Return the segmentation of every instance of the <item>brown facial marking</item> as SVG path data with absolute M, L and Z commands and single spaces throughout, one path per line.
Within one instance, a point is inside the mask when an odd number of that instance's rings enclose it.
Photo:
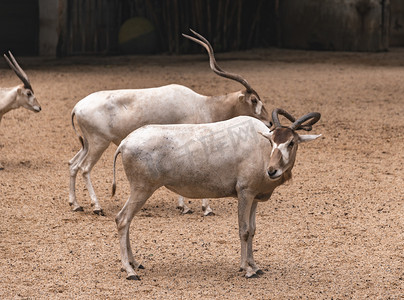
M 286 142 L 292 138 L 293 136 L 293 132 L 291 129 L 287 128 L 277 128 L 274 132 L 273 139 L 274 143 L 278 144 L 278 145 Z
M 284 164 L 283 162 L 282 155 L 281 151 L 279 149 L 275 149 L 270 159 L 270 169 L 274 170 L 277 168 L 281 168 Z

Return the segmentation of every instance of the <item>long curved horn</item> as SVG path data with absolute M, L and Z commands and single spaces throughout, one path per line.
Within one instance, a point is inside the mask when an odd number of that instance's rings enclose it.
M 17 62 L 13 55 L 12 54 L 10 50 L 9 53 L 11 60 L 6 56 L 6 54 L 3 55 L 5 59 L 9 65 L 14 71 L 24 84 L 24 87 L 28 89 L 32 89 L 30 82 L 27 75 L 26 74 Z
M 260 99 L 260 98 L 258 94 L 250 85 L 244 78 L 237 74 L 230 73 L 225 71 L 221 68 L 218 65 L 215 59 L 214 54 L 213 48 L 207 39 L 193 30 L 191 28 L 190 30 L 191 32 L 199 38 L 199 39 L 190 36 L 185 34 L 181 34 L 185 37 L 203 46 L 207 51 L 209 55 L 210 61 L 210 66 L 212 70 L 213 71 L 218 75 L 226 78 L 234 80 L 240 83 L 246 88 L 247 92 L 254 94 Z
M 305 115 L 300 118 L 293 123 L 290 127 L 293 130 L 297 130 L 302 129 L 308 131 L 312 130 L 312 125 L 313 125 L 318 122 L 321 116 L 321 114 L 317 112 L 312 112 L 310 113 Z M 307 124 L 301 125 L 305 122 L 306 122 L 309 121 Z
M 198 43 L 202 42 L 201 41 L 205 43 L 205 45 L 209 47 L 208 54 L 209 52 L 209 57 L 211 53 L 212 55 L 212 59 L 211 59 L 215 67 L 218 71 L 225 72 L 217 63 L 214 56 L 214 52 L 213 48 L 208 40 L 204 37 L 195 31 L 191 29 L 189 30 L 201 40 L 198 40 L 192 37 L 185 35 L 183 36 L 185 36 L 192 39 L 194 41 Z
M 282 127 L 279 120 L 279 114 L 284 116 L 289 120 L 292 122 L 295 122 L 295 118 L 287 112 L 284 110 L 279 108 L 275 108 L 272 112 L 272 120 L 275 126 L 275 128 Z

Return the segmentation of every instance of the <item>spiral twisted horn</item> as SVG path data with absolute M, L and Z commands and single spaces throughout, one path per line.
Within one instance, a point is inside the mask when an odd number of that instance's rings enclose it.
M 208 40 L 198 33 L 191 29 L 190 30 L 193 34 L 199 38 L 199 39 L 193 37 L 186 34 L 181 34 L 185 37 L 203 46 L 207 51 L 209 55 L 210 61 L 210 66 L 213 72 L 222 77 L 228 78 L 229 79 L 234 80 L 240 83 L 246 88 L 247 92 L 251 93 L 256 95 L 259 100 L 260 98 L 258 94 L 250 85 L 244 78 L 237 74 L 230 73 L 225 71 L 220 67 L 218 65 L 214 56 L 214 52 L 213 48 L 209 42 Z
M 301 130 L 311 131 L 312 129 L 312 125 L 314 125 L 320 119 L 321 115 L 321 114 L 317 112 L 313 112 L 305 115 L 300 118 L 297 120 L 290 114 L 284 110 L 279 108 L 277 108 L 273 110 L 272 115 L 272 119 L 275 126 L 275 128 L 282 127 L 279 120 L 279 115 L 283 115 L 285 117 L 290 121 L 293 122 L 291 126 L 289 128 L 293 130 L 298 130 L 303 129 Z M 307 124 L 302 124 L 306 122 L 309 121 Z
M 275 128 L 282 127 L 279 120 L 279 114 L 284 116 L 289 120 L 292 122 L 295 122 L 295 118 L 287 112 L 284 110 L 279 108 L 275 108 L 272 112 L 272 119 L 273 123 L 275 126 Z
M 318 122 L 321 116 L 321 114 L 317 112 L 312 112 L 310 113 L 305 115 L 300 118 L 293 123 L 290 127 L 293 130 L 304 129 L 302 130 L 311 131 L 312 129 L 312 125 L 313 125 Z M 307 122 L 308 120 L 309 122 L 303 125 L 303 123 Z

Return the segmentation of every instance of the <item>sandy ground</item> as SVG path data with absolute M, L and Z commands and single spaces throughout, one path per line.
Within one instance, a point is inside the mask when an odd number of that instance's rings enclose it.
M 403 299 L 404 293 L 404 49 L 394 49 L 387 53 L 325 53 L 269 49 L 217 55 L 218 61 L 224 69 L 243 75 L 260 94 L 269 110 L 280 106 L 298 116 L 311 111 L 321 111 L 322 118 L 313 132 L 324 134 L 321 139 L 301 146 L 298 152 L 293 181 L 277 189 L 269 201 L 258 205 L 257 232 L 254 243 L 256 261 L 266 273 L 259 278 L 247 280 L 239 271 L 240 248 L 237 225 L 237 200 L 228 198 L 210 201 L 216 216 L 203 218 L 200 208 L 201 200 L 193 200 L 190 204 L 196 213 L 182 216 L 176 208 L 176 195 L 165 189 L 158 190 L 134 219 L 131 228 L 131 239 L 136 258 L 147 268 L 139 271 L 141 282 L 127 281 L 121 270 L 118 241 L 114 218 L 128 197 L 128 185 L 119 159 L 118 166 L 118 188 L 116 197 L 110 198 L 112 178 L 112 156 L 117 146 L 110 146 L 92 172 L 93 183 L 107 216 L 102 217 L 92 214 L 88 193 L 79 174 L 77 188 L 78 201 L 84 206 L 85 212 L 73 213 L 68 205 L 68 161 L 81 147 L 70 125 L 70 112 L 77 101 L 92 92 L 104 89 L 152 87 L 172 83 L 183 84 L 202 94 L 215 95 L 241 89 L 239 84 L 216 76 L 209 69 L 206 55 L 171 57 L 173 56 L 46 59 L 20 59 L 28 74 L 43 109 L 38 115 L 23 109 L 12 111 L 3 118 L 0 129 L 0 163 L 4 168 L 0 173 L 0 299 L 149 299 L 284 299 L 288 298 L 335 299 Z M 17 77 L 3 63 L 0 75 L 0 86 L 12 86 L 19 83 Z

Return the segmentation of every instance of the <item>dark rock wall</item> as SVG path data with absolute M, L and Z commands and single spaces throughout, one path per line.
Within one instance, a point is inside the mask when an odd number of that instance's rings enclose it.
M 404 1 L 402 0 L 390 0 L 391 4 L 391 8 L 390 29 L 390 46 L 404 46 Z
M 282 47 L 321 50 L 356 51 L 382 51 L 388 49 L 388 38 L 390 9 L 389 11 L 390 0 L 324 0 L 320 1 L 314 0 L 284 0 L 279 2 L 279 11 L 280 43 Z

